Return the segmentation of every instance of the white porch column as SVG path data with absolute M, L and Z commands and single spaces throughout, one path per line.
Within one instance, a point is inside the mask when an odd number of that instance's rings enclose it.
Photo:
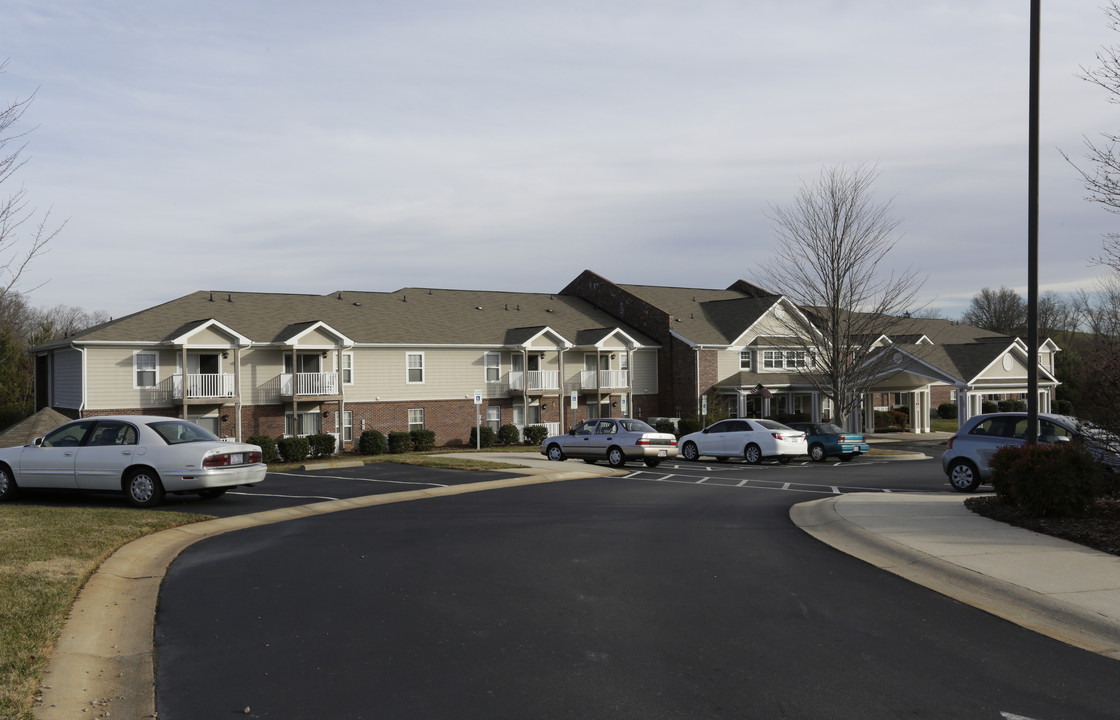
M 874 407 L 874 394 L 868 393 L 863 396 L 863 428 L 854 428 L 854 430 L 862 432 L 864 434 L 875 434 Z
M 811 421 L 815 423 L 820 422 L 821 414 L 820 410 L 821 400 L 820 393 L 814 390 L 811 394 Z

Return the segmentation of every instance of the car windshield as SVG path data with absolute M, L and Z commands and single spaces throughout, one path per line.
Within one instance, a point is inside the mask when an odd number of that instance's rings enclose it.
M 652 427 L 643 421 L 632 419 L 622 419 L 620 422 L 625 430 L 632 432 L 644 433 L 649 432 L 658 432 Z
M 837 425 L 829 423 L 825 423 L 817 426 L 816 431 L 820 434 L 843 434 L 845 431 Z
M 147 424 L 168 444 L 171 445 L 194 442 L 213 441 L 220 440 L 217 436 L 201 427 L 192 423 L 184 421 L 160 421 Z
M 753 420 L 753 422 L 766 429 L 775 430 L 789 430 L 793 429 L 785 425 L 772 420 L 764 419 Z

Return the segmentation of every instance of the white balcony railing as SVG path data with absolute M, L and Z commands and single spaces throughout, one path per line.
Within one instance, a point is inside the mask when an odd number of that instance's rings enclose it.
M 581 371 L 581 389 L 609 388 L 624 388 L 628 387 L 628 371 L 622 370 L 605 370 L 593 371 Z M 598 383 L 596 383 L 596 373 L 598 373 Z
M 559 371 L 511 371 L 508 375 L 510 390 L 525 391 L 527 382 L 529 391 L 560 390 L 559 378 Z
M 234 375 L 230 373 L 223 373 L 219 374 L 186 374 L 187 399 L 230 398 L 234 396 L 235 384 Z M 178 399 L 183 399 L 183 374 L 173 375 L 173 398 Z
M 314 396 L 338 395 L 338 373 L 285 373 L 280 376 L 281 394 L 285 396 L 301 395 Z

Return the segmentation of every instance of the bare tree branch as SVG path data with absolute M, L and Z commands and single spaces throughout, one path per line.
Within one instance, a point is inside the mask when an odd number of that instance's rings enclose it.
M 837 167 L 823 169 L 815 184 L 804 184 L 790 207 L 773 207 L 771 215 L 779 245 L 772 259 L 763 266 L 759 281 L 792 301 L 801 311 L 783 315 L 792 342 L 801 345 L 811 361 L 797 370 L 801 378 L 832 401 L 838 417 L 846 419 L 857 409 L 864 395 L 885 370 L 886 356 L 876 350 L 875 341 L 884 334 L 905 333 L 909 328 L 912 307 L 922 283 L 913 270 L 884 269 L 884 260 L 900 239 L 896 234 L 900 221 L 891 215 L 891 202 L 876 203 L 871 189 L 878 176 L 877 170 L 860 165 L 852 169 Z

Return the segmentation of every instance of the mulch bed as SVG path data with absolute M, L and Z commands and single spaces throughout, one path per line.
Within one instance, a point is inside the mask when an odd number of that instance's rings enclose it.
M 1036 518 L 1026 514 L 1016 506 L 1003 503 L 995 496 L 969 497 L 965 502 L 966 507 L 979 515 L 1044 534 L 1064 539 L 1093 549 L 1120 556 L 1120 498 L 1099 499 L 1080 516 Z

